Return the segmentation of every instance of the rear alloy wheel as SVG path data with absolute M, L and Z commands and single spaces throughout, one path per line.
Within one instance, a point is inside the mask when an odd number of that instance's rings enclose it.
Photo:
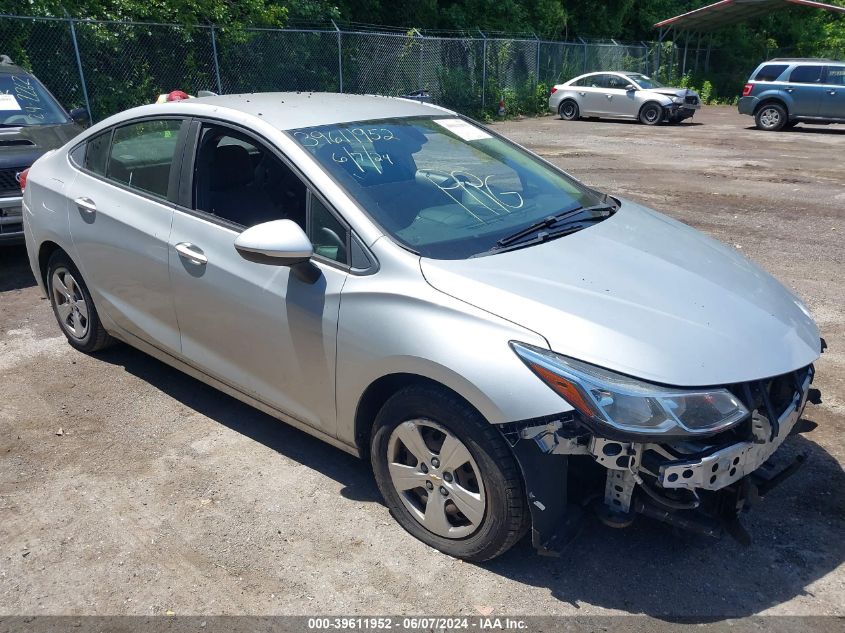
M 499 555 L 511 547 L 527 531 L 529 514 L 520 472 L 512 453 L 498 430 L 465 402 L 446 390 L 422 384 L 403 389 L 389 399 L 377 416 L 371 443 L 371 460 L 377 484 L 391 513 L 406 530 L 421 541 L 449 555 L 468 560 L 483 561 Z
M 72 347 L 87 353 L 97 351 L 109 345 L 113 341 L 101 324 L 89 292 L 77 268 L 64 252 L 58 251 L 51 256 L 48 264 L 47 275 L 48 293 L 55 316 L 62 330 Z
M 562 102 L 559 107 L 559 115 L 562 120 L 575 120 L 579 118 L 579 108 L 576 102 L 570 99 L 567 99 Z
M 657 125 L 663 118 L 663 107 L 656 103 L 647 103 L 642 108 L 639 115 L 640 122 L 646 125 Z
M 779 131 L 787 125 L 788 119 L 787 113 L 784 107 L 776 103 L 770 103 L 762 106 L 755 115 L 756 124 L 759 129 L 769 131 Z

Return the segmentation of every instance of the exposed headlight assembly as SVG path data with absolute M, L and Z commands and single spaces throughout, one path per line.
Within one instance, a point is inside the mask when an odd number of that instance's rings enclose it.
M 511 342 L 511 347 L 529 368 L 548 386 L 586 418 L 626 433 L 648 436 L 682 436 L 710 434 L 723 430 L 742 421 L 750 413 L 739 399 L 725 388 L 703 389 L 683 389 L 660 386 L 639 380 L 523 343 Z
M 677 104 L 681 104 L 684 103 L 684 98 L 683 98 L 679 96 L 676 96 L 672 98 L 673 103 Z

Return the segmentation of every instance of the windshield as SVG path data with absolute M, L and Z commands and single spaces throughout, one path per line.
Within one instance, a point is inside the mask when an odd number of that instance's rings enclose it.
M 462 259 L 490 250 L 502 238 L 545 218 L 577 207 L 595 205 L 603 200 L 599 195 L 509 143 L 462 119 L 445 116 L 381 120 L 298 129 L 290 133 L 347 191 L 385 231 L 402 244 L 423 256 L 440 259 Z
M 66 114 L 39 82 L 29 75 L 23 74 L 0 74 L 0 125 L 7 126 L 28 126 L 61 124 L 69 122 Z
M 630 74 L 625 75 L 634 80 L 642 89 L 649 90 L 649 89 L 665 87 L 665 85 L 660 82 L 645 75 L 634 73 Z

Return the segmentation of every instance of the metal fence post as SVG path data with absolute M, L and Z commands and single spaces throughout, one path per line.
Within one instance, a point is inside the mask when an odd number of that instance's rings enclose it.
M 416 90 L 423 90 L 422 83 L 423 55 L 423 50 L 424 42 L 422 33 L 418 30 L 414 29 L 416 36 L 420 38 L 419 41 L 419 47 L 418 70 L 418 77 L 417 86 Z
M 223 94 L 220 72 L 217 46 L 216 39 L 215 25 L 211 25 L 211 38 L 213 54 L 216 82 L 218 94 Z
M 486 107 L 486 90 L 487 68 L 487 37 L 479 28 L 478 31 L 482 38 L 482 88 L 481 101 L 482 109 Z
M 338 64 L 339 86 L 339 92 L 344 93 L 343 80 L 342 49 L 342 32 L 333 20 L 330 21 L 335 29 L 337 36 L 337 50 Z
M 540 40 L 535 33 L 534 35 L 536 42 L 536 82 L 538 86 L 540 82 Z
M 93 121 L 93 114 L 90 103 L 79 48 L 75 30 L 74 20 L 65 12 L 66 18 L 68 22 L 71 34 L 72 43 L 73 43 L 78 72 L 80 77 L 81 86 L 86 108 L 89 112 L 89 116 Z
M 587 42 L 583 40 L 585 39 L 582 37 L 577 38 L 584 44 L 584 73 L 588 72 L 587 69 Z

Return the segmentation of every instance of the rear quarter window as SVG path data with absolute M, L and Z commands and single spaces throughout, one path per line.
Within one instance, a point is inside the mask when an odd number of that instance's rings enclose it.
M 105 175 L 109 152 L 111 135 L 111 130 L 106 132 L 92 138 L 85 144 L 85 151 L 83 163 L 84 168 L 96 174 L 103 176 Z
M 769 82 L 774 81 L 787 69 L 787 65 L 773 64 L 767 64 L 761 68 L 753 78 L 756 81 L 767 81 Z

